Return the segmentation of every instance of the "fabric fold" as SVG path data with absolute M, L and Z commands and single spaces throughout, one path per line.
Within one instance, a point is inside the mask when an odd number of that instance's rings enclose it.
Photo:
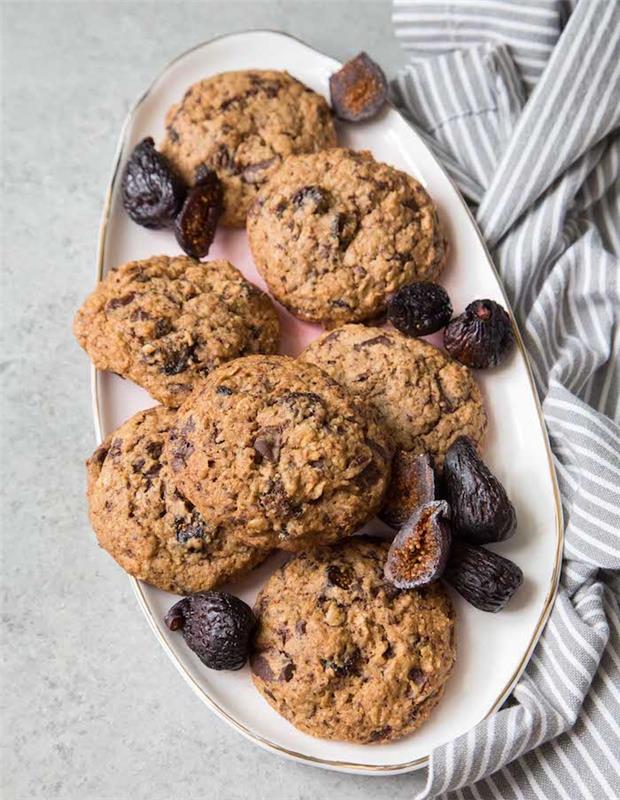
M 564 171 L 620 124 L 620 104 L 616 101 L 620 94 L 620 4 L 593 0 L 586 3 L 581 2 L 571 17 L 513 133 L 509 147 L 503 155 L 495 175 L 479 208 L 478 221 L 484 236 L 491 246 L 495 245 L 510 227 Z
M 519 117 L 525 101 L 525 96 L 519 75 L 505 46 L 483 45 L 467 51 L 457 51 L 407 67 L 397 77 L 392 86 L 392 97 L 396 105 L 404 111 L 451 160 L 459 187 L 471 199 L 480 202 L 496 170 L 497 162 L 510 140 L 514 123 Z
M 534 86 L 544 70 L 549 55 L 555 44 L 573 4 L 570 0 L 468 0 L 454 0 L 448 3 L 443 0 L 394 0 L 393 23 L 402 46 L 412 52 L 412 61 L 482 44 L 496 45 L 499 41 L 509 46 L 514 63 L 527 87 Z

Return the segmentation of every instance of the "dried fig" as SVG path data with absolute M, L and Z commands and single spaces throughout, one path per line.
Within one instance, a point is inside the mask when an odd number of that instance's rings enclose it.
M 484 548 L 454 540 L 449 560 L 443 575 L 444 579 L 458 591 L 467 601 L 480 610 L 491 612 L 497 612 L 503 608 L 523 583 L 523 572 L 514 562 Z
M 418 455 L 411 451 L 398 450 L 394 456 L 390 481 L 382 509 L 379 515 L 381 519 L 393 528 L 400 528 L 419 506 L 429 503 L 435 499 L 435 476 L 430 456 L 426 454 Z
M 123 206 L 132 220 L 141 226 L 152 229 L 164 228 L 172 225 L 175 217 L 185 198 L 186 188 L 181 180 L 172 169 L 165 158 L 155 149 L 154 140 L 148 136 L 135 147 L 129 157 L 122 177 L 122 194 Z
M 348 62 L 338 71 L 330 76 L 330 91 L 332 107 L 339 118 L 347 121 L 354 122 L 366 120 L 376 115 L 387 101 L 387 81 L 381 68 L 366 53 L 362 52 L 356 57 Z
M 176 219 L 174 229 L 177 242 L 186 254 L 194 258 L 201 258 L 207 255 L 214 238 L 218 220 L 223 210 L 223 190 L 217 174 L 213 170 L 203 169 L 196 176 L 196 185 L 189 191 L 182 208 Z
M 452 510 L 452 519 L 455 536 L 477 544 L 503 541 L 513 535 L 516 529 L 516 512 L 502 485 L 481 459 L 472 440 L 467 437 L 459 437 L 450 447 L 446 454 L 443 471 L 443 481 L 446 494 Z
M 385 579 L 400 589 L 412 589 L 428 584 L 440 577 L 447 563 L 451 540 L 450 527 L 448 522 L 449 508 L 445 501 L 433 501 L 418 508 L 401 528 L 390 547 L 384 570 Z
M 172 632 L 181 629 L 186 643 L 207 667 L 218 670 L 236 670 L 242 668 L 248 658 L 250 637 L 255 626 L 255 618 L 253 612 L 245 602 L 230 594 L 214 591 L 208 591 L 183 598 L 169 609 L 165 618 L 165 623 Z
M 388 304 L 388 319 L 395 328 L 406 335 L 418 337 L 434 333 L 448 324 L 452 316 L 452 306 L 447 292 L 437 284 L 429 282 L 416 282 L 402 287 L 393 295 Z
M 514 343 L 514 336 L 510 319 L 506 311 L 497 303 L 488 299 L 474 301 L 468 305 L 464 313 L 457 317 L 444 329 L 444 345 L 449 354 L 461 363 L 469 367 L 478 369 L 496 366 L 504 360 Z

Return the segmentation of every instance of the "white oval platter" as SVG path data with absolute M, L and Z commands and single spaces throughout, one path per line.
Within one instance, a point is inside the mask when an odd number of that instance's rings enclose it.
M 248 667 L 233 673 L 209 671 L 186 647 L 180 635 L 169 632 L 161 620 L 175 597 L 133 580 L 140 605 L 160 643 L 201 700 L 218 715 L 258 745 L 289 758 L 340 771 L 373 774 L 402 773 L 424 766 L 433 748 L 466 732 L 501 704 L 522 672 L 548 615 L 557 586 L 562 544 L 561 508 L 545 428 L 521 340 L 505 366 L 478 375 L 490 421 L 484 457 L 504 483 L 517 508 L 519 527 L 511 541 L 493 547 L 522 566 L 527 580 L 505 611 L 495 615 L 479 612 L 453 593 L 458 618 L 457 663 L 444 698 L 433 717 L 415 734 L 389 744 L 364 745 L 319 740 L 299 732 L 269 707 L 253 686 Z M 120 199 L 120 174 L 132 146 L 149 134 L 158 142 L 163 136 L 165 112 L 193 82 L 220 72 L 249 68 L 284 69 L 329 99 L 328 78 L 340 64 L 291 37 L 271 31 L 251 31 L 218 38 L 188 51 L 168 66 L 133 108 L 122 131 L 103 216 L 98 253 L 98 279 L 115 265 L 156 254 L 180 252 L 170 232 L 145 230 L 132 223 L 123 211 Z M 488 297 L 508 305 L 487 251 L 463 199 L 424 143 L 395 109 L 389 107 L 370 123 L 339 126 L 340 143 L 359 149 L 370 149 L 376 158 L 409 172 L 422 182 L 436 202 L 450 239 L 450 263 L 442 279 L 458 312 L 475 297 Z M 98 440 L 139 410 L 155 403 L 143 390 L 113 375 L 93 371 L 93 405 Z M 243 231 L 219 230 L 209 258 L 228 257 L 251 281 L 264 286 L 254 267 Z M 283 327 L 283 352 L 294 355 L 320 331 L 316 326 L 300 323 L 280 308 Z M 228 588 L 250 603 L 281 557 L 276 555 L 250 576 Z

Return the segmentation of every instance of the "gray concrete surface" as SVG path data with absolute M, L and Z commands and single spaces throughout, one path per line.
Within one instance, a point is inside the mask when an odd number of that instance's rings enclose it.
M 412 796 L 421 783 L 418 777 L 368 778 L 339 775 L 287 762 L 257 749 L 209 713 L 181 679 L 146 626 L 124 574 L 96 547 L 85 514 L 83 460 L 94 445 L 87 361 L 70 336 L 72 314 L 93 283 L 98 224 L 103 197 L 120 126 L 129 107 L 163 65 L 186 48 L 218 34 L 257 26 L 283 29 L 344 60 L 364 47 L 392 73 L 404 59 L 392 35 L 389 2 L 221 2 L 5 3 L 1 5 L 2 95 L 2 228 L 0 373 L 2 436 L 0 461 L 2 500 L 2 674 L 0 795 L 4 800 L 38 798 L 67 800 L 273 799 L 346 800 L 350 797 L 395 800 Z

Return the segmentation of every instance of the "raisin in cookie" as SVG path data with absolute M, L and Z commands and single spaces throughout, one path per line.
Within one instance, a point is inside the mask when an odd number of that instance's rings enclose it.
M 388 295 L 412 280 L 432 280 L 440 273 L 445 263 L 446 245 L 438 221 L 434 204 L 424 189 L 415 179 L 385 164 L 376 162 L 370 153 L 335 148 L 321 153 L 288 158 L 261 191 L 248 217 L 248 233 L 255 262 L 274 296 L 294 314 L 303 319 L 322 323 L 325 327 L 376 318 L 385 311 Z
M 166 136 L 161 145 L 161 151 L 190 185 L 194 182 L 197 169 L 205 165 L 217 172 L 224 189 L 224 209 L 222 223 L 243 228 L 247 212 L 262 184 L 286 156 L 297 153 L 314 152 L 337 143 L 331 112 L 325 99 L 284 72 L 251 70 L 220 74 L 192 85 L 179 104 L 172 107 L 166 117 Z
M 145 260 L 130 262 L 110 272 L 83 304 L 74 321 L 74 334 L 97 368 L 112 371 L 133 380 L 166 406 L 176 407 L 186 399 L 196 383 L 202 380 L 216 366 L 244 354 L 276 352 L 279 344 L 279 324 L 276 312 L 268 296 L 251 284 L 227 261 L 199 262 L 186 257 L 155 256 Z
M 486 429 L 486 416 L 480 391 L 470 371 L 430 344 L 420 339 L 409 338 L 390 328 L 376 328 L 359 325 L 346 325 L 322 336 L 308 346 L 299 358 L 315 364 L 340 382 L 350 393 L 358 395 L 378 411 L 399 448 L 417 453 L 429 452 L 436 467 L 441 467 L 447 450 L 456 438 L 465 434 L 480 444 Z
M 138 413 L 107 438 L 87 462 L 89 511 L 91 522 L 100 544 L 131 575 L 165 590 L 184 594 L 205 590 L 246 572 L 266 558 L 268 550 L 249 545 L 239 534 L 223 525 L 211 526 L 185 497 L 177 491 L 173 483 L 163 445 L 175 417 L 172 410 L 160 406 Z
M 165 448 L 178 489 L 193 502 L 208 523 L 216 525 L 223 521 L 243 529 L 248 540 L 289 550 L 295 550 L 349 536 L 377 512 L 389 477 L 391 446 L 385 433 L 375 420 L 374 412 L 367 413 L 334 381 L 316 367 L 284 356 L 251 356 L 229 363 L 212 372 L 180 409 Z
M 454 613 L 450 600 L 439 583 L 418 590 L 400 591 L 384 581 L 383 569 L 390 543 L 355 537 L 336 546 L 298 555 L 273 574 L 257 598 L 255 609 L 258 622 L 251 662 L 255 687 L 280 714 L 302 731 L 317 737 L 367 743 L 393 740 L 416 730 L 429 716 L 440 699 L 455 660 Z

